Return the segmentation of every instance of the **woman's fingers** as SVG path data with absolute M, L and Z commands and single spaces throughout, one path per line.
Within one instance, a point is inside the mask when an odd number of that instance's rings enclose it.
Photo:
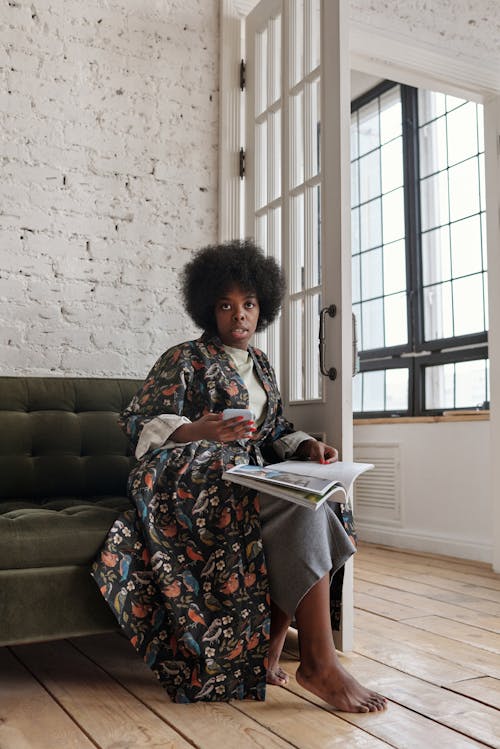
M 332 463 L 338 461 L 338 451 L 334 448 L 328 445 L 324 445 L 323 462 L 328 463 Z
M 241 416 L 226 420 L 225 420 L 219 433 L 221 441 L 228 442 L 250 437 L 255 430 L 254 421 L 246 420 Z

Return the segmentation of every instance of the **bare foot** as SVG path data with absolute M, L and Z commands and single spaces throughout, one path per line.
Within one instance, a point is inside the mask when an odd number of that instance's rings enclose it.
M 346 671 L 340 663 L 334 662 L 333 664 L 321 666 L 316 669 L 305 669 L 301 663 L 296 673 L 297 682 L 303 687 L 322 699 L 337 710 L 348 712 L 372 712 L 385 710 L 387 706 L 387 699 L 379 694 L 364 687 Z
M 280 686 L 285 686 L 289 681 L 289 675 L 277 664 L 272 667 L 268 668 L 266 680 L 268 684 Z

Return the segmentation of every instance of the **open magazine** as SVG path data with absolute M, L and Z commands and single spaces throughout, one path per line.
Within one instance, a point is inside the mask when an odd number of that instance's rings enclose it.
M 288 500 L 315 510 L 326 501 L 345 502 L 350 493 L 355 480 L 362 473 L 373 468 L 373 464 L 366 463 L 340 462 L 325 464 L 309 461 L 290 460 L 266 466 L 248 465 L 238 465 L 224 472 L 222 478 L 279 498 Z

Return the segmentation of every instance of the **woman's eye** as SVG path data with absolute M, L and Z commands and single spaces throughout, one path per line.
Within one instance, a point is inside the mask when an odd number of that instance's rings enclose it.
M 221 309 L 226 311 L 230 309 L 230 305 L 227 303 L 222 303 L 221 305 Z

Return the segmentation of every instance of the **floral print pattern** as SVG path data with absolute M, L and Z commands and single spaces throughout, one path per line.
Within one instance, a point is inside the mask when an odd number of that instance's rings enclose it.
M 129 639 L 175 701 L 182 702 L 244 698 L 264 699 L 269 628 L 269 593 L 260 531 L 258 499 L 253 492 L 221 480 L 222 471 L 236 463 L 260 462 L 260 451 L 294 428 L 283 418 L 274 373 L 262 351 L 251 349 L 256 368 L 268 396 L 267 415 L 251 447 L 245 441 L 226 444 L 203 441 L 148 452 L 131 473 L 128 491 L 137 509 L 125 512 L 115 522 L 91 573 Z M 121 422 L 135 447 L 143 425 L 163 412 L 183 415 L 194 421 L 207 412 L 219 412 L 228 407 L 243 408 L 248 406 L 248 392 L 218 338 L 204 338 L 171 348 L 155 364 L 143 386 L 122 415 Z
M 131 643 L 156 675 L 172 699 L 179 702 L 252 698 L 265 699 L 267 655 L 270 629 L 270 600 L 260 527 L 258 497 L 255 492 L 222 480 L 222 471 L 238 463 L 262 463 L 263 455 L 272 458 L 272 442 L 294 430 L 284 417 L 273 369 L 261 350 L 250 348 L 256 371 L 268 397 L 266 417 L 252 440 L 227 443 L 202 441 L 149 451 L 131 472 L 128 490 L 135 507 L 118 516 L 92 569 L 92 575 Z M 169 349 L 156 363 L 144 383 L 120 418 L 134 448 L 145 423 L 166 412 L 182 415 L 194 421 L 209 412 L 248 407 L 248 391 L 218 338 L 205 336 Z

